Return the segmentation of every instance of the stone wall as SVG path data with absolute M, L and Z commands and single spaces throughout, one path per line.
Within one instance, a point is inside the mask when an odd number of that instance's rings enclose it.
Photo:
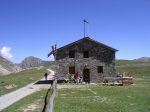
M 101 82 L 103 78 L 103 77 L 108 76 L 114 76 L 115 74 L 115 51 L 114 51 L 110 49 L 105 46 L 95 43 L 85 39 L 85 40 L 79 42 L 75 44 L 57 50 L 57 58 L 56 56 L 57 64 L 58 68 L 57 69 L 58 74 L 67 74 L 69 69 L 69 66 L 75 66 L 75 70 L 78 71 L 83 75 L 83 70 L 86 66 L 87 69 L 90 69 L 90 82 Z M 69 58 L 69 52 L 70 50 L 74 50 L 75 52 L 75 58 Z M 83 58 L 83 51 L 89 51 L 89 58 Z M 103 66 L 103 73 L 98 73 L 97 68 L 97 66 Z

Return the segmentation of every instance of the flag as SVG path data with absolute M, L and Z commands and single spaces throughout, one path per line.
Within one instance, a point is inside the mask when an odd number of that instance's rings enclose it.
M 83 21 L 86 23 L 89 23 L 84 19 Z
M 52 50 L 48 55 L 48 57 L 53 54 L 54 58 L 56 55 L 56 44 L 51 46 Z
M 48 57 L 53 54 L 53 51 L 52 51 L 48 54 L 47 58 Z

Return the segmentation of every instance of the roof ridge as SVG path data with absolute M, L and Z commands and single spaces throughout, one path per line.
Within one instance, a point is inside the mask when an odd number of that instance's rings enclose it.
M 62 47 L 58 48 L 58 50 L 62 49 L 68 46 L 72 46 L 71 45 L 81 41 L 85 39 L 87 39 L 94 42 L 98 44 L 100 44 L 114 51 L 118 51 L 118 50 L 109 46 L 95 40 L 89 37 L 86 37 L 82 38 L 73 42 Z

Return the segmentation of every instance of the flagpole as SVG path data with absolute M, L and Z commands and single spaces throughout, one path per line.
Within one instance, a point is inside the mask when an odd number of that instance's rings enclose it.
M 85 19 L 84 21 L 84 39 L 85 37 Z
M 84 23 L 84 37 L 85 39 L 86 29 L 86 25 L 85 27 L 86 23 L 90 23 L 88 22 L 84 19 L 83 21 Z
M 55 66 L 56 66 L 56 62 L 57 50 L 57 44 L 55 44 L 55 59 L 54 57 L 55 61 Z M 56 78 L 56 73 L 57 69 L 55 69 L 55 76 Z M 56 68 L 57 68 L 58 67 L 56 67 Z

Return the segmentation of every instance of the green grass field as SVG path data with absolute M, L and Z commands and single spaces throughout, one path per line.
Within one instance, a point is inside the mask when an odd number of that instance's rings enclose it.
M 58 93 L 56 98 L 56 102 L 55 111 L 58 112 L 150 112 L 150 93 L 149 95 L 150 89 L 150 68 L 149 64 L 143 65 L 139 63 L 137 65 L 137 62 L 132 62 L 125 61 L 121 62 L 117 62 L 117 71 L 120 72 L 129 72 L 134 78 L 134 83 L 133 85 L 125 86 L 102 86 L 100 85 L 77 89 L 62 89 L 58 90 Z
M 125 72 L 129 72 L 132 76 L 136 78 L 141 77 L 139 78 L 146 77 L 150 77 L 150 62 L 142 62 L 132 61 L 120 60 L 119 62 L 118 60 L 116 66 L 117 72 L 121 72 L 121 73 Z
M 149 63 L 143 63 L 143 64 L 136 62 L 121 61 L 117 62 L 117 71 L 120 72 L 129 72 L 134 78 L 134 83 L 133 85 L 125 86 L 111 86 L 91 85 L 84 88 L 62 89 L 58 89 L 55 104 L 55 112 L 150 112 L 150 93 L 149 95 L 150 89 L 150 68 Z M 22 112 L 26 110 L 24 109 L 30 109 L 25 112 L 43 112 L 42 111 L 44 107 L 44 100 L 47 90 L 42 90 L 26 97 L 7 108 L 2 112 Z M 17 79 L 12 77 L 13 76 L 7 76 L 6 80 L 2 79 L 0 79 L 1 84 L 3 84 L 2 81 L 5 81 L 5 84 L 10 83 L 11 85 L 13 81 L 8 81 L 12 79 L 11 78 L 16 81 L 15 85 L 22 84 L 18 88 L 29 83 L 41 78 L 43 73 L 45 71 L 44 69 L 39 71 L 33 70 L 25 71 L 19 75 L 21 73 L 15 74 L 17 78 Z M 19 77 L 20 78 L 22 78 L 23 82 L 18 82 Z M 8 89 L 7 92 L 3 87 L 2 89 L 6 91 L 4 92 L 2 93 L 8 92 Z M 29 75 L 26 74 L 31 74 Z M 28 79 L 33 79 L 31 80 Z
M 46 68 L 41 68 L 43 69 L 33 69 L 27 70 L 17 73 L 5 76 L 0 76 L 0 96 L 4 94 L 8 93 L 24 86 L 30 83 L 35 82 L 35 81 L 40 79 L 42 78 L 44 73 L 46 70 Z
M 41 90 L 36 92 L 26 97 L 25 97 L 19 101 L 10 106 L 2 111 L 3 112 L 45 112 L 43 111 L 44 109 L 45 101 L 47 100 L 48 102 L 48 97 L 49 99 L 51 92 L 50 94 L 50 90 L 49 93 L 47 89 L 43 89 Z M 45 99 L 45 97 L 47 94 L 47 99 Z

